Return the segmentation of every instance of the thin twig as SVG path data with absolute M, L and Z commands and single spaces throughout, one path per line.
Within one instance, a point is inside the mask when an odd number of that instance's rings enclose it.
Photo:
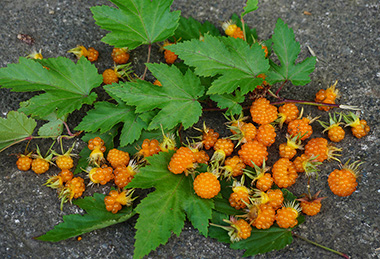
M 151 50 L 152 46 L 150 43 L 148 46 L 148 55 L 147 59 L 146 64 L 150 63 Z M 145 64 L 145 69 L 143 75 L 141 79 L 144 80 L 145 80 L 146 72 L 147 74 L 147 69 L 148 69 L 146 65 Z

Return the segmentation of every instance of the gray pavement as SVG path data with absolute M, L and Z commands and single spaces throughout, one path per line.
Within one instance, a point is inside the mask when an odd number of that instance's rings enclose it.
M 344 198 L 334 196 L 327 186 L 327 175 L 338 166 L 333 162 L 324 164 L 321 168 L 320 180 L 313 186 L 314 190 L 322 190 L 322 196 L 329 196 L 323 202 L 321 213 L 313 217 L 307 217 L 305 222 L 295 232 L 328 247 L 344 252 L 353 258 L 380 258 L 380 198 L 379 153 L 380 67 L 380 32 L 380 4 L 378 0 L 294 1 L 265 1 L 260 1 L 258 10 L 246 16 L 247 24 L 256 28 L 260 38 L 266 39 L 272 34 L 277 19 L 282 18 L 295 32 L 296 37 L 301 45 L 301 59 L 310 55 L 306 45 L 312 48 L 319 60 L 312 75 L 312 82 L 304 87 L 286 87 L 282 95 L 296 99 L 312 100 L 317 91 L 339 80 L 338 87 L 342 95 L 339 101 L 342 104 L 360 106 L 363 116 L 372 128 L 370 134 L 362 139 L 354 139 L 347 130 L 347 139 L 337 145 L 344 150 L 343 159 L 363 159 L 362 175 L 357 191 L 351 196 Z M 133 252 L 135 217 L 129 221 L 83 235 L 81 241 L 71 239 L 57 243 L 40 242 L 33 239 L 51 229 L 62 220 L 62 215 L 80 212 L 75 206 L 65 206 L 63 212 L 59 208 L 54 191 L 41 185 L 46 181 L 46 177 L 18 171 L 15 165 L 16 157 L 10 154 L 22 152 L 25 147 L 25 143 L 13 147 L 0 154 L 0 258 L 132 258 Z M 89 7 L 107 3 L 107 1 L 32 0 L 0 0 L 0 68 L 17 61 L 19 56 L 25 56 L 34 49 L 41 49 L 44 57 L 72 56 L 65 52 L 79 44 L 95 47 L 100 53 L 100 59 L 96 64 L 100 72 L 112 65 L 109 56 L 113 48 L 99 41 L 106 34 L 94 23 Z M 173 235 L 167 244 L 150 253 L 147 258 L 241 258 L 244 252 L 232 250 L 215 240 L 202 236 L 188 223 L 179 237 Z M 233 12 L 240 13 L 245 1 L 220 1 L 174 0 L 173 9 L 180 9 L 185 17 L 192 16 L 202 21 L 207 20 L 217 24 L 229 18 Z M 340 258 L 335 255 L 296 238 L 293 243 L 282 250 L 260 255 L 254 258 Z M 32 97 L 31 93 L 13 93 L 5 89 L 0 89 L 0 111 L 3 118 L 8 111 L 17 109 L 19 102 Z M 146 57 L 146 47 L 141 47 L 131 53 L 136 74 L 141 74 Z M 223 121 L 221 116 L 206 113 L 203 118 L 211 126 L 221 130 Z M 32 47 L 16 39 L 18 32 L 32 35 L 36 42 Z M 78 124 L 86 108 L 70 116 L 68 122 L 72 128 Z M 289 189 L 297 195 L 304 193 L 306 184 L 305 179 Z M 326 120 L 326 114 L 313 107 L 306 107 L 306 112 L 321 116 Z M 163 61 L 161 54 L 155 53 L 152 58 L 153 63 Z M 46 151 L 51 142 L 46 141 L 36 142 Z M 314 124 L 315 137 L 321 136 L 322 129 Z M 74 151 L 78 152 L 85 144 L 79 142 Z M 85 192 L 106 191 L 108 186 Z M 284 132 L 278 132 L 279 138 L 284 138 Z M 312 15 L 303 15 L 306 10 Z

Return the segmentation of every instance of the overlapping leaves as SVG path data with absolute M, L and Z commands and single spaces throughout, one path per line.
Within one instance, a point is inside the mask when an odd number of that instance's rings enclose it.
M 148 127 L 148 130 L 160 128 L 160 124 L 165 129 L 171 129 L 180 124 L 182 124 L 185 129 L 197 122 L 202 113 L 202 108 L 197 99 L 203 95 L 204 89 L 200 82 L 200 79 L 189 70 L 183 75 L 179 69 L 174 66 L 170 66 L 163 64 L 146 64 L 152 73 L 161 83 L 163 87 L 159 87 L 145 81 L 139 80 L 135 82 L 128 82 L 106 86 L 106 91 L 119 98 L 127 104 L 136 107 L 136 113 L 143 113 L 158 109 L 158 112 L 151 120 Z

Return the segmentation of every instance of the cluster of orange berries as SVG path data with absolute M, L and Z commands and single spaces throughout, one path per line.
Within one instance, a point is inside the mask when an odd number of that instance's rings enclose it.
M 338 157 L 341 150 L 332 144 L 325 137 L 310 138 L 313 132 L 311 123 L 318 118 L 304 117 L 294 103 L 286 103 L 278 108 L 270 103 L 266 98 L 257 98 L 250 107 L 251 122 L 247 122 L 248 117 L 230 118 L 227 126 L 233 135 L 220 139 L 218 133 L 204 125 L 199 141 L 179 148 L 172 157 L 168 166 L 169 171 L 175 174 L 192 174 L 194 178 L 193 186 L 196 194 L 202 198 L 209 199 L 214 197 L 221 191 L 220 179 L 233 179 L 232 192 L 229 198 L 230 205 L 238 210 L 245 209 L 244 219 L 248 225 L 260 229 L 267 229 L 276 222 L 279 227 L 284 228 L 294 227 L 297 223 L 297 217 L 301 211 L 307 215 L 314 216 L 320 211 L 322 198 L 318 198 L 318 194 L 311 196 L 309 188 L 306 197 L 297 199 L 301 202 L 285 202 L 281 189 L 271 189 L 275 185 L 280 188 L 288 188 L 295 183 L 300 173 L 304 173 L 309 179 L 317 174 L 319 165 L 326 161 L 333 159 L 339 161 Z M 360 162 L 356 161 L 350 164 L 348 162 L 332 172 L 328 178 L 328 183 L 332 192 L 339 196 L 349 196 L 356 190 Z M 271 174 L 265 164 L 268 158 L 268 147 L 274 143 L 277 135 L 275 125 L 287 124 L 287 141 L 279 145 L 279 159 L 272 165 Z M 360 120 L 353 112 L 347 114 L 337 113 L 339 118 L 343 117 L 346 122 L 346 126 L 351 126 L 353 135 L 358 138 L 365 136 L 369 131 L 369 127 L 364 120 Z M 330 114 L 330 124 L 319 121 L 328 130 L 330 141 L 337 142 L 342 140 L 345 134 L 337 132 L 337 127 L 341 128 L 341 122 L 336 119 L 336 114 Z M 232 241 L 236 241 L 240 235 L 239 227 L 243 219 L 236 220 L 232 218 L 227 222 L 231 225 L 227 227 Z M 199 162 L 208 164 L 207 172 L 200 173 L 196 171 Z M 252 179 L 251 184 L 254 188 L 245 187 L 244 180 L 248 178 Z M 213 149 L 213 154 L 208 155 L 205 150 Z M 304 150 L 303 154 L 297 155 L 297 150 Z M 307 144 L 301 143 L 308 138 Z

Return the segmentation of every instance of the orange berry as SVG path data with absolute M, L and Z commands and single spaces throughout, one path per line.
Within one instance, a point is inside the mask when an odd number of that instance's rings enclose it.
M 107 156 L 107 160 L 111 165 L 113 168 L 117 168 L 119 166 L 126 166 L 129 162 L 130 159 L 129 154 L 128 152 L 123 152 L 125 151 L 119 150 L 114 148 L 109 151 Z
M 137 173 L 138 173 L 138 167 L 134 162 L 130 162 L 128 166 L 121 166 L 117 167 L 114 171 L 114 175 L 115 175 L 114 181 L 117 187 L 122 188 L 123 188 L 129 184 Z
M 273 165 L 272 172 L 274 181 L 278 187 L 282 188 L 286 188 L 294 184 L 298 176 L 294 163 L 289 160 L 289 159 L 285 158 L 281 158 Z
M 339 196 L 344 197 L 351 195 L 355 191 L 358 184 L 357 179 L 360 173 L 358 167 L 362 164 L 358 161 L 352 162 L 354 163 L 349 164 L 349 160 L 348 162 L 341 166 L 341 169 L 336 169 L 329 175 L 328 179 L 328 183 L 331 190 L 334 194 Z
M 88 48 L 87 56 L 86 56 L 89 61 L 93 62 L 98 60 L 99 52 L 95 49 L 93 47 L 89 47 L 91 48 Z
M 304 117 L 304 118 L 291 121 L 288 125 L 288 129 L 287 130 L 288 134 L 292 137 L 297 136 L 299 133 L 299 136 L 303 136 L 299 139 L 304 140 L 308 138 L 312 135 L 313 131 L 312 127 L 310 124 L 312 121 L 313 120 L 307 117 Z
M 259 126 L 258 131 L 256 136 L 256 140 L 263 144 L 263 145 L 268 147 L 272 145 L 275 141 L 276 135 L 275 128 L 270 124 L 263 124 Z
M 282 191 L 279 189 L 271 189 L 266 192 L 269 200 L 267 204 L 271 206 L 272 206 L 272 208 L 276 210 L 280 208 L 283 203 L 284 199 Z
M 73 168 L 74 164 L 74 162 L 72 158 L 71 158 L 69 154 L 65 154 L 67 155 L 62 155 L 58 156 L 58 157 L 55 162 L 56 162 L 57 166 L 62 170 L 66 169 L 70 170 L 69 169 Z
M 282 228 L 292 228 L 298 224 L 298 222 L 297 218 L 301 210 L 298 203 L 296 205 L 294 201 L 291 203 L 286 203 L 282 208 L 277 210 L 276 217 L 276 221 L 279 227 Z
M 26 155 L 23 155 L 21 154 L 16 162 L 17 168 L 22 171 L 27 171 L 31 168 L 32 162 L 33 161 L 31 157 Z
M 119 77 L 117 73 L 114 69 L 110 69 L 110 68 L 104 71 L 102 75 L 103 77 L 103 83 L 106 84 L 118 83 L 119 81 Z
M 277 108 L 276 106 L 270 104 L 270 101 L 264 98 L 259 98 L 253 102 L 250 108 L 250 111 L 252 119 L 255 123 L 260 124 L 267 124 L 271 123 L 276 120 L 278 115 Z
M 125 190 L 121 192 L 119 192 L 115 190 L 111 190 L 109 194 L 104 198 L 104 202 L 107 210 L 115 214 L 116 213 L 120 210 L 122 209 L 122 205 L 130 206 L 135 198 L 131 198 L 132 195 L 134 191 L 133 189 L 129 190 Z
M 267 160 L 268 156 L 267 147 L 265 146 L 261 143 L 255 140 L 254 141 L 248 142 L 242 145 L 240 151 L 239 149 L 238 153 L 240 157 L 246 165 L 248 165 L 254 168 L 254 164 L 261 168 L 262 165 L 264 160 Z
M 70 170 L 66 169 L 62 169 L 62 171 L 57 175 L 61 177 L 63 182 L 67 182 L 71 180 L 72 179 L 74 175 Z
M 220 192 L 221 188 L 220 182 L 217 178 L 217 176 L 212 173 L 208 172 L 204 172 L 206 173 L 202 173 L 198 174 L 194 180 L 193 187 L 196 194 L 200 197 L 206 199 L 210 199 L 214 197 Z
M 333 159 L 337 160 L 336 156 L 339 156 L 333 152 L 341 151 L 341 149 L 339 149 L 334 146 L 333 145 L 328 143 L 327 139 L 323 138 L 311 138 L 305 146 L 305 154 L 309 157 L 315 157 L 315 160 L 321 162 L 325 161 L 326 159 L 331 160 L 329 159 Z
M 50 166 L 48 161 L 43 158 L 38 157 L 38 158 L 33 159 L 32 164 L 31 162 L 31 167 L 32 171 L 33 171 L 38 174 L 42 174 L 48 171 Z
M 279 120 L 280 127 L 282 127 L 283 123 L 289 124 L 292 121 L 298 118 L 299 114 L 299 111 L 297 106 L 293 103 L 285 103 L 284 105 L 280 106 L 278 110 L 279 110 L 278 117 L 279 117 L 278 122 Z
M 113 179 L 114 179 L 113 169 L 114 168 L 105 166 L 106 167 L 98 168 L 93 168 L 89 173 L 89 177 L 92 183 L 104 185 Z
M 310 216 L 313 216 L 319 213 L 322 205 L 320 200 L 315 200 L 313 201 L 301 201 L 300 205 L 303 213 Z
M 223 169 L 225 170 L 224 176 L 228 178 L 231 177 L 236 177 L 243 174 L 243 170 L 246 166 L 242 160 L 239 156 L 232 156 L 234 157 L 229 157 L 225 160 Z
M 142 144 L 141 147 L 141 148 L 138 152 L 138 154 L 143 155 L 141 156 L 147 157 L 157 154 L 161 151 L 158 140 L 154 139 L 150 140 L 149 139 L 145 139 Z
M 127 63 L 130 57 L 130 55 L 127 51 L 127 48 L 113 48 L 112 54 L 111 54 L 113 61 L 117 64 L 123 64 Z
M 215 143 L 213 147 L 215 151 L 224 153 L 225 157 L 230 156 L 232 153 L 234 149 L 234 145 L 231 139 L 227 138 L 219 138 Z
M 173 155 L 169 163 L 168 167 L 169 171 L 170 171 L 175 174 L 180 174 L 189 170 L 194 167 L 195 158 L 193 153 L 190 148 L 186 147 L 180 147 Z
M 231 193 L 229 198 L 229 202 L 231 206 L 238 210 L 246 207 L 249 202 L 249 195 L 251 191 L 246 187 L 239 182 L 234 182 L 233 189 L 232 187 L 233 192 Z
M 259 175 L 258 175 L 256 183 L 256 188 L 262 191 L 266 191 L 270 189 L 272 187 L 273 183 L 273 179 L 270 173 L 264 173 L 264 172 Z
M 202 164 L 207 164 L 210 159 L 209 155 L 203 150 L 193 150 L 195 162 L 199 164 L 204 163 Z
M 158 86 L 162 86 L 161 82 L 160 81 L 156 79 L 153 83 L 153 84 Z
M 219 133 L 215 132 L 214 130 L 210 128 L 204 127 L 203 133 L 202 136 L 202 142 L 205 149 L 208 150 L 214 146 L 219 137 Z
M 260 204 L 258 208 L 257 218 L 254 220 L 252 225 L 253 225 L 258 229 L 266 229 L 270 228 L 273 224 L 275 220 L 275 215 L 276 213 L 272 206 L 267 204 Z

